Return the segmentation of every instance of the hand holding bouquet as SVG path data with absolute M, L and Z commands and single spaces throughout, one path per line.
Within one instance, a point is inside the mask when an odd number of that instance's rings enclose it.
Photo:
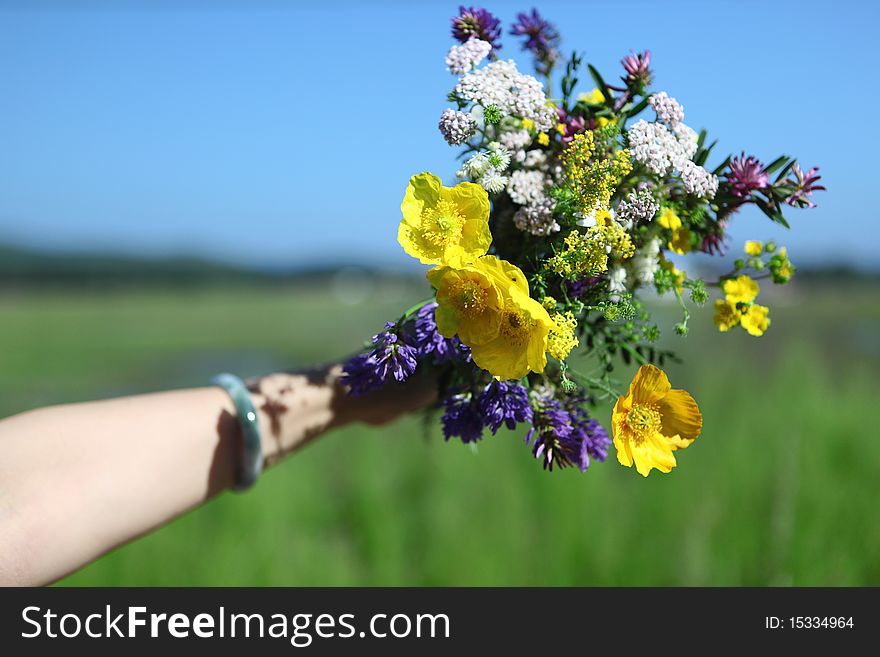
M 561 64 L 558 32 L 534 10 L 520 15 L 510 34 L 527 38 L 523 45 L 546 84 L 499 57 L 501 25 L 487 10 L 462 7 L 452 22 L 453 45 L 446 57 L 447 68 L 458 77 L 438 125 L 445 141 L 462 149 L 458 184 L 447 188 L 438 176 L 423 172 L 411 178 L 402 202 L 398 241 L 407 253 L 426 265 L 435 297 L 412 308 L 374 337 L 369 349 L 346 364 L 345 379 L 354 396 L 406 379 L 424 362 L 440 367 L 443 434 L 469 444 L 501 428 L 527 424 L 523 438 L 546 469 L 574 465 L 585 472 L 592 459 L 603 461 L 612 442 L 605 428 L 586 410 L 594 401 L 617 397 L 610 425 L 619 462 L 647 476 L 653 468 L 667 473 L 677 464 L 673 452 L 689 446 L 702 431 L 702 414 L 690 393 L 672 388 L 661 366 L 673 354 L 653 346 L 661 331 L 637 297 L 646 288 L 675 297 L 683 315 L 673 331 L 685 337 L 690 317 L 687 301 L 702 306 L 715 286 L 722 294 L 715 302 L 715 323 L 722 332 L 740 328 L 758 337 L 770 326 L 769 310 L 756 302 L 761 277 L 783 285 L 795 272 L 785 249 L 751 240 L 726 277 L 710 282 L 687 275 L 671 259 L 694 251 L 723 256 L 726 226 L 742 206 L 755 203 L 771 220 L 787 226 L 782 207 L 813 207 L 811 193 L 822 188 L 815 168 L 805 172 L 786 155 L 765 166 L 753 156 L 728 157 L 712 170 L 705 168 L 715 144 L 686 124 L 682 106 L 664 91 L 651 92 L 651 52 L 626 56 L 619 85 L 611 85 L 591 66 L 586 67 L 596 87 L 576 94 L 583 60 L 575 53 L 564 63 L 559 95 L 551 98 L 551 76 Z M 641 365 L 624 395 L 611 375 L 617 358 Z M 579 372 L 570 363 L 570 356 L 580 345 L 593 369 Z

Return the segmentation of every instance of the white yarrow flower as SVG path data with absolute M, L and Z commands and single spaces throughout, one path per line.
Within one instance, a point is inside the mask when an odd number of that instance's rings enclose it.
M 476 123 L 471 116 L 462 112 L 450 109 L 446 109 L 441 116 L 438 126 L 445 140 L 451 145 L 455 146 L 463 144 L 467 141 L 474 135 L 476 128 Z
M 509 195 L 513 202 L 523 206 L 534 205 L 545 199 L 545 188 L 547 181 L 545 176 L 542 172 L 533 170 L 517 170 L 511 174 L 507 189 Z
M 453 45 L 446 56 L 445 61 L 448 70 L 452 73 L 458 75 L 463 75 L 469 72 L 481 63 L 491 52 L 492 46 L 489 42 L 475 38 L 471 38 L 462 45 Z

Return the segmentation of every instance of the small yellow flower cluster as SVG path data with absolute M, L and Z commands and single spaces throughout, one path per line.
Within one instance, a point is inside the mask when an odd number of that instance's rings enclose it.
M 586 215 L 600 208 L 608 208 L 611 198 L 623 178 L 631 172 L 632 166 L 629 150 L 625 149 L 616 152 L 612 158 L 595 158 L 596 146 L 592 131 L 576 134 L 562 155 L 562 162 L 564 169 L 565 185 L 574 193 L 579 211 Z
M 759 256 L 763 251 L 764 247 L 761 241 L 747 240 L 745 244 L 744 250 L 747 255 L 754 257 Z
M 722 285 L 722 289 L 725 294 L 725 299 L 716 299 L 714 321 L 720 331 L 724 332 L 741 325 L 750 334 L 754 336 L 761 336 L 770 325 L 769 308 L 753 303 L 759 291 L 759 285 L 747 275 L 742 275 L 734 279 L 727 279 Z
M 401 206 L 403 216 L 397 237 L 405 251 L 425 264 L 437 265 L 426 275 L 436 291 L 437 308 L 435 314 L 438 331 L 446 337 L 458 336 L 470 349 L 475 364 L 502 379 L 520 379 L 530 371 L 542 372 L 546 364 L 549 332 L 557 326 L 543 305 L 530 297 L 528 283 L 524 274 L 517 266 L 487 253 L 492 237 L 488 225 L 490 207 L 486 190 L 468 181 L 447 189 L 434 174 L 422 173 L 412 178 Z
M 606 225 L 591 226 L 584 235 L 573 230 L 564 240 L 564 248 L 547 260 L 547 267 L 564 278 L 570 278 L 582 274 L 596 274 L 607 271 L 609 252 L 621 259 L 627 259 L 633 255 L 635 248 L 628 233 L 619 225 L 613 223 Z
M 564 313 L 557 312 L 550 316 L 553 324 L 550 330 L 548 338 L 548 351 L 556 360 L 561 361 L 565 360 L 571 351 L 578 346 L 579 342 L 575 334 L 577 326 L 577 322 L 572 312 L 568 311 Z

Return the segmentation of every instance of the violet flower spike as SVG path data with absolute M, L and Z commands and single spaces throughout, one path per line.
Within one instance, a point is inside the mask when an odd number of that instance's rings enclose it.
M 522 12 L 517 15 L 517 21 L 510 30 L 510 34 L 516 36 L 527 36 L 522 49 L 531 52 L 535 58 L 535 66 L 539 73 L 547 75 L 553 67 L 559 58 L 559 47 L 561 39 L 557 29 L 540 15 L 537 9 L 533 8 L 530 13 Z
M 795 185 L 795 191 L 784 201 L 792 206 L 802 208 L 815 208 L 816 204 L 811 201 L 808 197 L 815 191 L 826 191 L 825 186 L 815 184 L 822 178 L 817 174 L 819 167 L 814 167 L 804 173 L 797 164 L 794 164 L 791 170 L 795 178 L 789 181 Z
M 452 36 L 461 43 L 467 42 L 470 38 L 475 37 L 491 44 L 493 52 L 502 48 L 500 41 L 501 33 L 500 21 L 492 14 L 488 10 L 460 5 L 459 10 L 459 15 L 451 19 L 452 26 L 451 31 Z

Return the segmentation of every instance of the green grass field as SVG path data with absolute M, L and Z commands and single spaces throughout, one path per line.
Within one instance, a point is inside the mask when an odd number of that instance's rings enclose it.
M 652 474 L 647 480 L 611 459 L 582 475 L 574 470 L 544 473 L 517 432 L 486 438 L 476 450 L 442 440 L 435 426 L 427 437 L 417 417 L 383 429 L 352 427 L 322 439 L 270 472 L 246 495 L 227 494 L 153 534 L 113 552 L 62 583 L 78 585 L 880 585 L 880 415 L 880 288 L 864 286 L 855 289 L 793 288 L 776 303 L 769 297 L 774 325 L 763 338 L 718 334 L 706 310 L 693 317 L 691 338 L 675 340 L 686 363 L 667 368 L 674 386 L 691 390 L 704 412 L 704 435 L 679 457 L 679 466 L 671 475 Z M 0 416 L 43 405 L 200 384 L 224 369 L 248 375 L 341 357 L 418 297 L 419 291 L 397 287 L 379 290 L 360 305 L 344 306 L 321 288 L 259 289 L 239 288 L 224 290 L 3 294 L 0 300 Z M 596 415 L 606 423 L 611 410 L 603 405 Z M 619 372 L 628 381 L 633 368 Z

